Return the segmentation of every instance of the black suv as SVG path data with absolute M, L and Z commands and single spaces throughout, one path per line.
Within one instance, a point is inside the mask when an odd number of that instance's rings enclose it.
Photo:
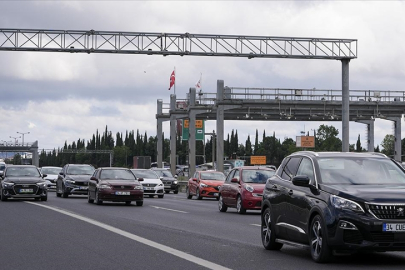
M 283 243 L 306 248 L 310 250 L 313 260 L 317 262 L 326 262 L 331 258 L 332 252 L 339 253 L 351 253 L 357 251 L 405 251 L 405 170 L 401 165 L 382 154 L 376 153 L 351 153 L 302 151 L 294 153 L 285 158 L 274 176 L 268 179 L 263 194 L 263 200 L 261 212 L 261 236 L 264 249 L 277 250 L 282 249 Z
M 62 171 L 60 172 L 56 181 L 56 196 L 66 198 L 71 194 L 84 195 L 88 195 L 88 183 L 90 178 L 96 169 L 92 165 L 84 164 L 66 164 L 62 169 Z
M 170 191 L 173 191 L 174 194 L 178 194 L 179 188 L 178 182 L 177 180 L 168 169 L 162 168 L 150 168 L 157 173 L 164 185 L 165 194 L 166 193 L 170 193 Z

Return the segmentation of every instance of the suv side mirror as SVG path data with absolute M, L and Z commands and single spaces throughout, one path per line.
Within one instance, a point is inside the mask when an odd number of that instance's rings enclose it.
M 310 180 L 308 176 L 306 175 L 298 175 L 294 177 L 293 176 L 292 183 L 297 186 L 308 187 L 310 186 Z

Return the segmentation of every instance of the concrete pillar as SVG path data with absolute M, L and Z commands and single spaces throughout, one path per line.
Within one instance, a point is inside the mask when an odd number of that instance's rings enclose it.
M 189 147 L 189 176 L 191 177 L 194 175 L 196 167 L 196 128 L 195 124 L 196 120 L 196 111 L 192 110 L 195 105 L 196 97 L 196 89 L 194 88 L 190 88 L 189 93 L 189 139 L 188 143 Z
M 162 130 L 163 120 L 159 118 L 157 118 L 157 161 L 158 167 L 162 167 L 158 165 L 163 163 L 163 142 L 162 140 L 163 132 Z M 163 110 L 162 111 L 163 105 L 163 101 L 160 99 L 158 99 L 157 102 L 157 116 L 161 115 Z
M 349 65 L 350 59 L 343 59 L 342 62 L 342 152 L 349 152 Z
M 401 117 L 390 117 L 386 119 L 393 121 L 394 123 L 394 158 L 395 160 L 400 162 L 402 161 L 401 140 Z
M 217 164 L 216 169 L 223 172 L 224 170 L 224 105 L 219 104 L 224 100 L 224 81 L 222 80 L 217 80 L 217 90 L 216 105 L 217 109 L 216 116 L 216 120 L 217 140 L 216 138 L 217 158 L 216 157 Z
M 32 154 L 32 165 L 34 165 L 38 167 L 39 167 L 39 162 L 38 145 L 38 141 L 35 141 L 31 146 L 29 150 Z
M 367 151 L 370 152 L 374 152 L 374 126 L 375 120 L 373 119 L 369 119 L 371 120 L 357 120 L 356 122 L 362 123 L 367 125 Z
M 176 127 L 177 121 L 176 116 L 172 113 L 175 109 L 176 107 L 176 96 L 177 95 L 174 94 L 170 95 L 170 170 L 173 175 L 175 175 L 176 171 L 176 143 L 177 139 L 176 134 Z

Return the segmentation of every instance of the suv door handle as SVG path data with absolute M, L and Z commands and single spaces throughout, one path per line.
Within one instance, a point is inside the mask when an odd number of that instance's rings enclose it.
M 293 190 L 289 190 L 288 193 L 289 195 L 293 195 Z

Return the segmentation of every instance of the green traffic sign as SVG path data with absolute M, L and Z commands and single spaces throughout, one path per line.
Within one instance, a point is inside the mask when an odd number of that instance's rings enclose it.
M 195 134 L 196 140 L 204 140 L 205 132 L 204 133 L 205 124 L 204 120 L 196 120 L 195 124 L 196 130 L 196 136 Z M 189 138 L 189 121 L 190 120 L 187 119 L 183 120 L 182 129 L 182 140 L 188 140 Z

